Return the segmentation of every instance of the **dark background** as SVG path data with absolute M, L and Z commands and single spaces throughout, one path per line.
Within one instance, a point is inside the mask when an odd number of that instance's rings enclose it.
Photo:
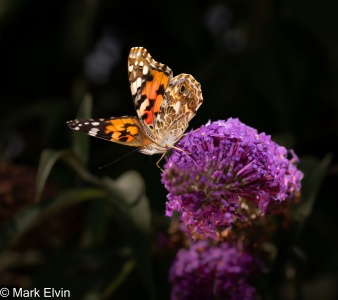
M 338 1 L 293 0 L 273 1 L 170 1 L 48 0 L 2 0 L 0 4 L 0 152 L 2 160 L 10 164 L 1 177 L 16 181 L 15 169 L 23 167 L 36 172 L 41 153 L 46 147 L 58 150 L 70 147 L 71 131 L 65 124 L 66 120 L 74 119 L 85 94 L 90 93 L 93 99 L 92 117 L 135 115 L 128 81 L 127 60 L 130 47 L 144 46 L 157 61 L 167 64 L 176 76 L 181 73 L 191 74 L 201 83 L 204 101 L 197 114 L 191 122 L 191 128 L 196 128 L 208 121 L 237 117 L 246 124 L 273 136 L 274 140 L 289 148 L 293 148 L 301 159 L 305 157 L 320 161 L 329 153 L 333 154 L 330 165 L 325 172 L 312 212 L 298 241 L 304 259 L 301 268 L 301 299 L 330 299 L 337 295 L 338 269 L 337 199 L 337 187 L 338 106 Z M 64 272 L 57 273 L 52 262 L 58 257 L 66 268 L 78 258 L 75 235 L 83 233 L 87 216 L 82 207 L 68 213 L 71 223 L 57 231 L 56 235 L 75 230 L 57 249 L 40 243 L 51 233 L 46 230 L 37 241 L 27 238 L 11 249 L 21 254 L 31 249 L 49 257 L 44 262 L 30 268 L 16 267 L 4 268 L 0 281 L 17 286 L 17 276 L 23 276 L 27 287 L 37 284 L 59 282 Z M 166 192 L 160 181 L 160 170 L 154 165 L 159 157 L 149 157 L 135 152 L 103 169 L 98 168 L 120 158 L 132 149 L 91 138 L 91 149 L 87 165 L 90 171 L 98 177 L 106 175 L 115 178 L 129 169 L 137 170 L 145 180 L 146 193 L 156 220 L 164 214 Z M 75 184 L 68 168 L 57 163 L 50 177 L 54 195 Z M 170 259 L 161 266 L 161 283 L 157 283 L 158 292 L 162 299 L 167 297 L 169 289 L 166 279 Z M 134 293 L 145 293 L 136 273 L 123 284 L 124 297 L 134 297 L 128 286 L 137 284 Z M 33 201 L 28 195 L 22 206 L 14 197 L 14 204 L 18 208 L 2 218 L 10 219 L 15 212 Z M 108 257 L 114 246 L 99 243 L 95 251 L 103 251 Z M 42 274 L 54 273 L 49 282 Z M 281 299 L 296 299 L 294 295 L 288 294 Z M 74 251 L 70 259 L 68 249 Z

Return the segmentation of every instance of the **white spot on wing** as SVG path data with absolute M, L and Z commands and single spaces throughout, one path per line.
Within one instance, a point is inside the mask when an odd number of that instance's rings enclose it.
M 136 91 L 137 89 L 137 88 L 141 87 L 142 81 L 141 77 L 138 77 L 136 81 L 135 80 L 136 84 Z
M 132 73 L 133 68 L 133 65 L 129 65 L 128 69 L 130 73 L 131 71 Z
M 136 82 L 132 82 L 130 86 L 131 88 L 132 95 L 135 95 L 136 91 L 135 85 L 136 87 Z
M 144 66 L 143 71 L 143 75 L 146 75 L 147 74 L 149 69 L 148 66 Z
M 87 133 L 92 136 L 96 136 L 98 131 L 100 130 L 97 128 L 91 128 L 91 130 Z
M 180 107 L 180 103 L 178 100 L 175 105 L 174 104 L 173 108 L 177 114 L 178 110 L 179 112 Z
M 77 127 L 72 128 L 75 130 L 79 130 L 81 128 Z
M 99 124 L 99 122 L 92 122 L 91 124 L 94 126 L 98 126 Z
M 142 103 L 140 107 L 139 111 L 144 111 L 149 104 L 149 100 L 147 99 L 145 99 Z

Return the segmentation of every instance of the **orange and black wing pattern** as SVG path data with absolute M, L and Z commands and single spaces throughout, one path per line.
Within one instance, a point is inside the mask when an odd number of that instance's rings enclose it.
M 172 78 L 172 70 L 167 66 L 157 62 L 153 59 L 145 48 L 139 47 L 135 47 L 131 49 L 128 60 L 128 66 L 129 80 L 133 99 L 136 110 L 141 122 L 142 122 L 149 132 L 153 132 L 156 126 L 156 118 L 164 101 L 165 92 Z
M 107 119 L 99 119 L 77 120 L 68 121 L 67 124 L 71 129 L 79 131 L 95 137 L 129 146 L 139 147 L 143 147 L 152 142 L 149 139 L 145 134 L 139 121 L 136 117 L 125 116 L 123 117 Z

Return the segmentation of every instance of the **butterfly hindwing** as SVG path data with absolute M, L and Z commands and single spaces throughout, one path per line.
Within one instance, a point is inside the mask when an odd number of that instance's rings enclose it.
M 181 74 L 174 77 L 170 83 L 166 91 L 163 104 L 156 118 L 155 135 L 165 138 L 169 136 L 173 137 L 173 141 L 179 139 L 189 125 L 189 121 L 195 116 L 197 110 L 202 103 L 203 99 L 200 84 L 196 81 L 194 77 L 188 74 Z
M 157 62 L 153 59 L 145 48 L 139 47 L 135 47 L 131 49 L 128 60 L 128 64 L 129 80 L 133 99 L 136 110 L 141 122 L 143 122 L 148 131 L 152 133 L 156 125 L 156 118 L 159 111 L 163 104 L 165 92 L 172 78 L 172 70 L 167 66 Z
M 137 117 L 124 116 L 119 118 L 101 119 L 77 120 L 68 121 L 67 124 L 71 129 L 80 131 L 92 136 L 96 137 L 110 141 L 122 144 L 137 147 L 143 147 L 151 141 L 146 137 Z

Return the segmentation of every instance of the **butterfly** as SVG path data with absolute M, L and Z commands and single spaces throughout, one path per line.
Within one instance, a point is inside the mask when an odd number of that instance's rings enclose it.
M 83 132 L 89 135 L 113 142 L 134 147 L 138 147 L 140 152 L 149 155 L 162 153 L 162 156 L 157 163 L 158 164 L 165 154 L 171 148 L 176 148 L 174 145 L 182 136 L 187 128 L 190 120 L 194 117 L 203 100 L 200 84 L 190 74 L 181 74 L 174 77 L 171 69 L 166 65 L 155 61 L 144 47 L 133 47 L 130 51 L 128 59 L 128 68 L 129 80 L 133 102 L 138 116 L 130 116 L 114 117 L 107 119 L 102 118 L 98 119 L 76 120 L 67 121 L 67 124 L 71 129 Z

